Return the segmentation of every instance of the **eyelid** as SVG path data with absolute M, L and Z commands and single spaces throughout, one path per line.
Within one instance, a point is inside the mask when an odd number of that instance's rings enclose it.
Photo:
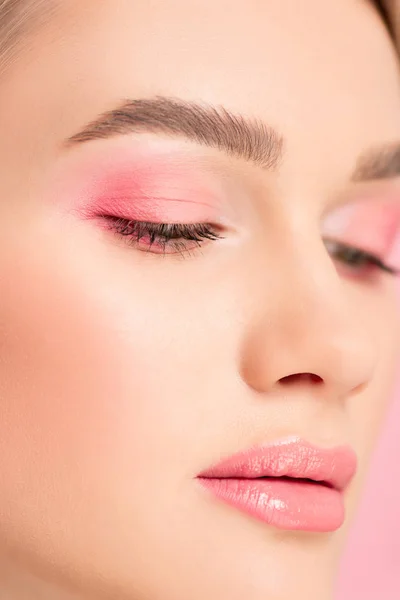
M 131 220 L 153 222 L 176 222 L 180 221 L 187 222 L 197 222 L 211 219 L 216 213 L 215 208 L 209 203 L 201 200 L 173 198 L 148 195 L 139 195 L 133 193 L 123 195 L 103 194 L 97 197 L 89 199 L 84 205 L 82 209 L 82 215 L 91 218 L 100 214 L 113 216 L 117 216 Z
M 358 247 L 372 254 L 385 257 L 390 251 L 400 232 L 400 198 L 395 202 L 382 200 L 378 197 L 373 200 L 367 200 L 363 199 L 337 207 L 324 217 L 321 226 L 323 236 L 337 239 L 346 244 Z

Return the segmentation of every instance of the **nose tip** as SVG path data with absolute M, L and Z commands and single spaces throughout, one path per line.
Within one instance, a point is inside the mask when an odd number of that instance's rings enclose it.
M 319 302 L 317 308 L 314 302 L 306 311 L 303 303 L 301 319 L 298 310 L 281 306 L 275 312 L 275 318 L 263 319 L 247 338 L 247 349 L 242 355 L 242 376 L 248 385 L 259 392 L 266 392 L 278 387 L 310 386 L 314 390 L 324 390 L 326 394 L 339 398 L 360 391 L 371 380 L 376 362 L 376 347 L 368 335 L 366 327 L 362 325 L 355 316 L 350 316 L 343 305 L 338 305 L 331 299 L 330 303 Z
M 318 230 L 300 230 L 294 224 L 290 231 L 290 236 L 285 236 L 286 245 L 280 247 L 279 270 L 270 265 L 269 278 L 259 278 L 260 271 L 255 268 L 248 274 L 249 284 L 246 289 L 253 289 L 250 304 L 251 308 L 241 350 L 241 374 L 247 385 L 260 392 L 267 392 L 277 387 L 310 386 L 314 390 L 320 390 L 324 397 L 342 398 L 361 390 L 372 378 L 377 360 L 377 346 L 373 337 L 373 330 L 366 321 L 367 316 L 360 306 L 362 299 L 355 280 L 344 279 L 325 247 Z
M 367 342 L 362 332 L 357 333 L 354 327 L 351 329 L 345 328 L 345 335 L 340 336 L 337 328 L 336 335 L 318 327 L 318 337 L 309 334 L 306 341 L 295 343 L 293 339 L 291 347 L 285 362 L 275 364 L 275 373 L 271 370 L 270 386 L 290 387 L 297 386 L 308 386 L 313 389 L 324 389 L 337 398 L 360 392 L 372 377 L 375 361 L 375 355 L 373 344 Z

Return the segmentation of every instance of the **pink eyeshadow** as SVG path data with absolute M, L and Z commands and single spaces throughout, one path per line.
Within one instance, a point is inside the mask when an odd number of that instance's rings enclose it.
M 363 200 L 338 208 L 327 217 L 323 223 L 322 232 L 323 236 L 330 236 L 343 243 L 358 247 L 368 252 L 384 257 L 390 250 L 395 241 L 400 229 L 400 205 L 398 201 L 387 202 L 376 199 L 374 200 Z
M 102 161 L 79 168 L 65 185 L 58 185 L 57 197 L 64 205 L 82 218 L 90 219 L 104 215 L 115 216 L 127 219 L 159 222 L 194 222 L 205 221 L 215 218 L 221 202 L 221 185 L 209 175 L 181 163 L 168 164 L 159 159 L 152 161 L 136 161 L 132 160 L 118 161 L 115 165 Z
M 169 174 L 145 173 L 136 172 L 127 176 L 118 176 L 104 179 L 94 186 L 94 189 L 89 192 L 91 210 L 113 215 L 117 209 L 119 215 L 125 218 L 160 221 L 166 220 L 171 221 L 194 221 L 203 220 L 215 204 L 210 197 L 207 203 L 207 197 L 211 194 L 191 180 Z

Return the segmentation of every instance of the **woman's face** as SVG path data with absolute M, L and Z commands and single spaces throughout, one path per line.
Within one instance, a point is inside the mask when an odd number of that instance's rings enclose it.
M 244 2 L 164 0 L 64 0 L 25 42 L 0 79 L 0 298 L 1 484 L 0 517 L 2 551 L 22 582 L 23 572 L 60 590 L 77 589 L 83 597 L 146 600 L 328 599 L 345 529 L 355 507 L 373 443 L 391 389 L 398 336 L 396 277 L 380 268 L 380 262 L 396 267 L 395 238 L 400 219 L 397 175 L 400 169 L 400 88 L 395 55 L 387 33 L 370 3 L 353 0 Z M 279 481 L 267 480 L 272 492 L 257 499 L 268 506 L 265 521 L 224 501 L 197 477 L 222 459 L 255 446 L 273 445 L 294 437 L 323 450 L 346 447 L 358 457 L 358 472 L 343 492 L 347 522 L 304 517 L 302 494 L 313 503 L 319 493 L 343 495 L 322 485 Z M 277 504 L 274 483 L 286 488 Z M 373 254 L 379 261 L 350 250 L 351 246 Z M 226 479 L 219 485 L 249 485 Z

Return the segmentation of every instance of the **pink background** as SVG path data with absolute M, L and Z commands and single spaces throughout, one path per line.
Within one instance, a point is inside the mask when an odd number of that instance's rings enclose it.
M 400 600 L 400 385 L 396 397 L 389 414 L 386 426 L 375 453 L 369 478 L 359 513 L 350 536 L 339 579 L 336 600 Z

